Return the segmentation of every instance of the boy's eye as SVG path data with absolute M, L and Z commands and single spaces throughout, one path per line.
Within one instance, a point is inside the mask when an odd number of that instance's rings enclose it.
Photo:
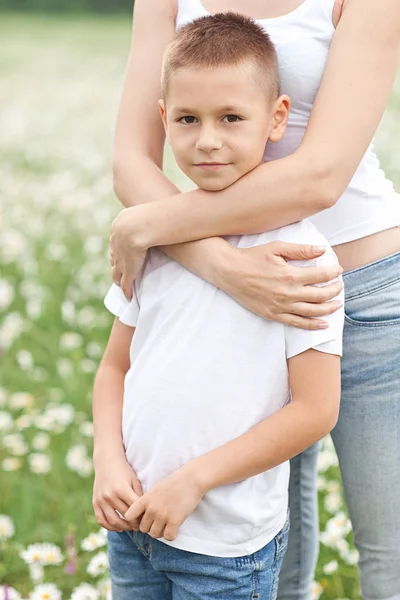
M 237 115 L 231 114 L 223 117 L 223 122 L 224 122 L 232 123 L 243 120 Z
M 196 122 L 198 120 L 193 116 L 184 116 L 179 119 L 178 122 L 180 122 L 184 124 L 192 124 Z

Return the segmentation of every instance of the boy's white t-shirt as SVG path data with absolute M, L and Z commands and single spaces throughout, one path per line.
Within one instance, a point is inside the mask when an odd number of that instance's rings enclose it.
M 105 299 L 105 306 L 125 324 L 136 328 L 130 350 L 131 367 L 125 378 L 122 430 L 127 459 L 138 477 L 145 492 L 157 482 L 189 461 L 241 435 L 288 403 L 290 399 L 287 359 L 310 348 L 341 355 L 342 345 L 343 309 L 328 317 L 329 329 L 314 331 L 300 330 L 260 318 L 239 305 L 225 293 L 191 273 L 157 249 L 150 249 L 141 278 L 136 281 L 134 298 L 129 303 L 118 286 L 113 285 Z M 231 557 L 251 554 L 266 545 L 284 525 L 287 515 L 289 467 L 287 462 L 266 472 L 243 481 L 211 490 L 181 526 L 176 540 L 167 544 L 188 551 L 222 557 Z M 277 240 L 328 246 L 324 237 L 306 220 L 270 232 L 226 238 L 237 247 L 250 247 Z M 335 264 L 338 260 L 330 247 L 321 258 L 303 264 Z

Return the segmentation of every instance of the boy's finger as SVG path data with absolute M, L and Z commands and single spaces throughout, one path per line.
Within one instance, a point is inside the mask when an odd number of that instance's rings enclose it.
M 130 525 L 120 517 L 116 511 L 112 507 L 104 504 L 101 508 L 109 525 L 106 528 L 110 530 L 117 531 L 122 531 L 130 529 Z
M 124 501 L 124 499 L 119 498 L 115 498 L 115 499 L 111 501 L 111 503 L 114 509 L 115 510 L 124 518 L 123 516 L 129 508 L 130 507 L 132 503 L 128 503 Z
M 174 541 L 176 539 L 178 532 L 178 527 L 175 525 L 171 524 L 167 524 L 164 530 L 163 536 L 166 540 L 170 541 Z
M 165 526 L 165 521 L 154 521 L 154 522 L 151 527 L 149 533 L 150 536 L 155 539 L 163 537 L 163 533 Z
M 130 487 L 125 488 L 122 493 L 120 493 L 119 497 L 119 501 L 121 501 L 124 503 L 125 507 L 121 510 L 116 506 L 114 507 L 119 509 L 122 514 L 125 514 L 130 507 L 139 499 L 139 495 Z
M 144 494 L 143 493 L 142 487 L 139 480 L 137 478 L 133 478 L 132 481 L 132 487 L 135 494 L 140 497 Z
M 132 523 L 134 521 L 140 517 L 145 511 L 145 506 L 140 497 L 138 500 L 134 502 L 126 512 L 124 515 L 125 519 Z
M 139 527 L 139 531 L 143 533 L 149 533 L 150 530 L 154 522 L 154 517 L 150 517 L 147 512 L 142 516 Z

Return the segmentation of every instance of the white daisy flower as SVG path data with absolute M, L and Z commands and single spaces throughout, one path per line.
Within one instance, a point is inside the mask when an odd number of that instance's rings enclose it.
M 17 447 L 25 444 L 25 440 L 23 436 L 19 433 L 12 433 L 5 435 L 2 440 L 3 446 L 8 449 L 11 450 L 15 447 Z
M 352 565 L 357 565 L 359 560 L 359 553 L 357 549 L 352 549 L 341 553 L 341 557 L 347 564 Z
M 95 588 L 89 584 L 85 583 L 81 583 L 77 588 L 75 588 L 69 600 L 99 600 L 100 592 Z
M 0 515 L 0 541 L 13 537 L 14 533 L 15 533 L 15 529 L 13 521 L 9 516 L 5 515 Z
M 335 450 L 323 450 L 319 453 L 318 460 L 318 472 L 324 472 L 330 468 L 338 465 L 338 459 Z
M 61 306 L 61 311 L 62 317 L 64 321 L 70 324 L 74 322 L 75 318 L 75 306 L 73 302 L 69 300 L 65 300 Z
M 64 350 L 72 350 L 78 348 L 82 345 L 83 340 L 81 335 L 75 332 L 65 332 L 60 339 L 60 348 Z
M 66 463 L 69 469 L 76 472 L 83 477 L 89 476 L 93 471 L 93 466 L 92 459 L 87 457 L 87 451 L 86 446 L 82 444 L 78 444 L 70 448 L 67 454 L 66 459 Z
M 333 560 L 326 564 L 323 568 L 323 572 L 326 574 L 331 574 L 337 571 L 339 566 L 337 561 L 335 560 Z
M 14 288 L 8 281 L 4 279 L 0 279 L 0 311 L 5 311 L 9 307 L 12 302 L 14 298 Z
M 35 588 L 30 596 L 29 600 L 61 600 L 62 596 L 61 592 L 55 584 L 49 583 L 51 584 L 43 584 L 36 587 Z
M 10 429 L 13 427 L 13 419 L 10 413 L 5 411 L 0 411 L 0 431 Z
M 18 392 L 11 395 L 9 399 L 8 404 L 11 410 L 15 410 L 26 409 L 33 407 L 34 403 L 34 397 L 31 393 L 25 392 Z
M 35 450 L 42 451 L 47 449 L 50 444 L 51 440 L 51 438 L 47 433 L 41 432 L 40 432 L 32 439 L 31 444 L 32 448 Z
M 59 547 L 53 544 L 45 543 L 38 543 L 27 546 L 27 549 L 19 554 L 26 564 L 32 564 L 37 563 L 43 565 L 41 566 L 57 565 L 61 564 L 64 558 L 62 553 Z
M 97 586 L 100 593 L 102 597 L 106 600 L 112 600 L 111 591 L 111 580 L 108 578 L 99 582 Z
M 74 368 L 72 361 L 66 358 L 62 358 L 57 361 L 57 370 L 60 376 L 64 378 L 70 377 L 73 374 Z
M 47 431 L 52 431 L 54 428 L 54 420 L 51 415 L 50 415 L 46 413 L 42 414 L 34 415 L 33 422 L 36 428 Z
M 92 533 L 81 541 L 81 547 L 84 551 L 91 552 L 97 549 L 106 545 L 107 540 L 103 534 L 99 533 Z
M 343 504 L 341 494 L 336 492 L 332 492 L 332 493 L 327 494 L 324 500 L 324 505 L 328 513 L 334 514 L 341 509 Z
M 109 564 L 108 560 L 108 556 L 106 552 L 100 552 L 94 556 L 88 564 L 87 571 L 92 577 L 96 577 L 100 575 L 104 575 L 107 571 Z
M 86 351 L 89 357 L 92 358 L 98 358 L 101 356 L 102 352 L 102 347 L 96 342 L 90 342 L 86 347 Z
M 75 408 L 70 404 L 65 403 L 58 405 L 54 404 L 49 406 L 46 411 L 47 415 L 52 417 L 54 421 L 64 426 L 68 426 L 73 422 L 75 414 Z
M 16 471 L 20 469 L 22 465 L 21 461 L 19 458 L 11 457 L 7 458 L 2 461 L 2 469 L 5 471 Z
M 93 422 L 87 421 L 80 423 L 79 430 L 81 434 L 82 435 L 86 437 L 93 437 L 93 433 L 94 429 Z
M 323 589 L 322 585 L 317 582 L 314 581 L 312 584 L 312 600 L 318 600 L 323 591 Z
M 84 373 L 93 373 L 95 372 L 97 368 L 97 364 L 91 359 L 89 358 L 85 358 L 80 361 L 79 365 L 81 369 Z
M 51 468 L 51 460 L 49 456 L 45 454 L 41 453 L 31 453 L 28 458 L 29 465 L 31 472 L 38 474 L 45 474 L 49 472 Z
M 35 320 L 39 318 L 41 316 L 43 308 L 43 302 L 41 299 L 37 298 L 29 298 L 26 302 L 26 312 L 28 316 L 31 320 Z
M 0 349 L 7 350 L 18 337 L 19 337 L 23 330 L 24 325 L 24 321 L 20 314 L 14 312 L 6 315 L 1 324 L 0 329 Z
M 26 371 L 27 371 L 31 370 L 34 364 L 33 356 L 32 355 L 29 351 L 25 350 L 19 350 L 21 351 L 17 352 L 16 358 L 21 370 Z

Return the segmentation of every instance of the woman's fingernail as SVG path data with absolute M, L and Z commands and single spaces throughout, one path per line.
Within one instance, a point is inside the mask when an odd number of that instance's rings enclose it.
M 318 325 L 318 329 L 326 329 L 330 326 L 326 323 L 319 323 Z
M 343 302 L 339 301 L 337 301 L 336 304 L 337 308 L 341 308 L 343 306 Z
M 313 251 L 317 253 L 321 253 L 326 251 L 326 247 L 324 246 L 313 246 Z

